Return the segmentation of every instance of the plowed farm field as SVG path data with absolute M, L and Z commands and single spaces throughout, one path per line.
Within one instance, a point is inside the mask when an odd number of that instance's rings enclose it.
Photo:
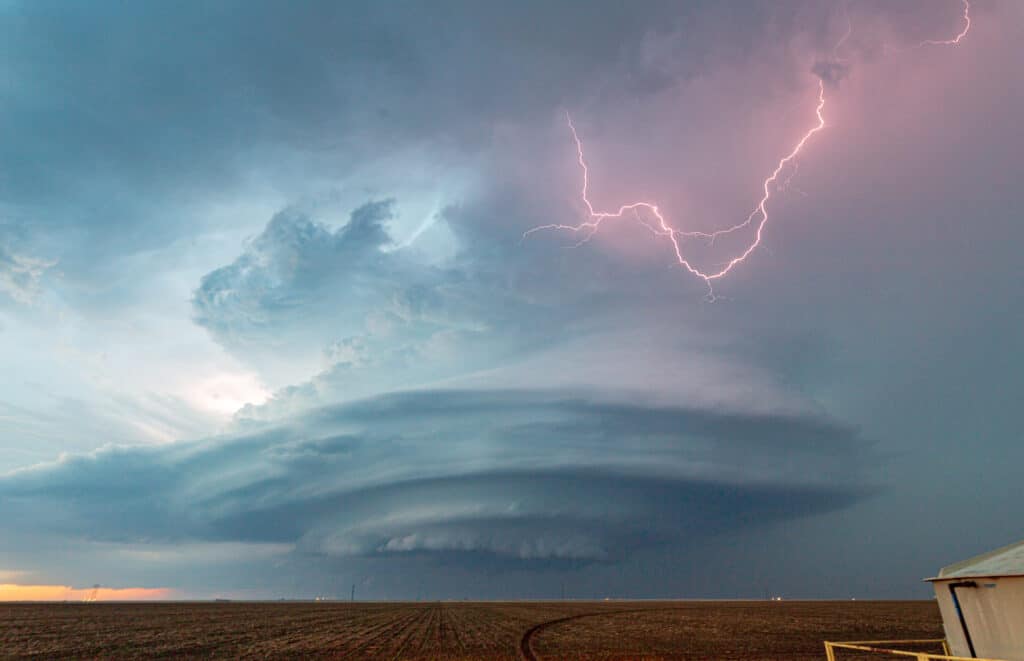
M 740 660 L 824 659 L 823 640 L 941 638 L 943 634 L 937 607 L 933 601 L 879 602 L 811 602 L 717 601 L 615 602 L 451 602 L 383 603 L 301 602 L 0 604 L 0 658 L 326 658 L 349 659 L 724 659 Z

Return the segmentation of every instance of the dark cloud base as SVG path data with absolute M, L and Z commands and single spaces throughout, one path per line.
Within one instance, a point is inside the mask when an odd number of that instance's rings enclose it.
M 539 391 L 423 391 L 393 394 L 314 411 L 283 424 L 233 436 L 160 447 L 108 448 L 0 477 L 0 514 L 24 531 L 116 543 L 231 542 L 292 544 L 297 554 L 355 558 L 408 556 L 465 557 L 470 564 L 540 566 L 619 561 L 644 549 L 846 507 L 871 492 L 858 477 L 870 458 L 869 448 L 850 428 L 814 417 L 749 415 L 709 410 L 646 406 L 591 394 Z

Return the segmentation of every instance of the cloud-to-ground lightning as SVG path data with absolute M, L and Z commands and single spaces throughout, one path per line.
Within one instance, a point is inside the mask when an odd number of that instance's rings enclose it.
M 795 173 L 796 160 L 810 139 L 825 128 L 826 82 L 825 74 L 819 74 L 817 101 L 814 109 L 815 121 L 801 136 L 789 152 L 778 161 L 775 167 L 763 181 L 761 198 L 745 220 L 730 227 L 712 232 L 684 231 L 671 226 L 654 201 L 637 201 L 621 205 L 615 211 L 598 211 L 589 198 L 590 174 L 581 139 L 569 113 L 565 115 L 576 147 L 577 162 L 582 174 L 581 198 L 588 214 L 588 219 L 577 224 L 550 224 L 534 227 L 523 233 L 524 238 L 540 230 L 562 230 L 581 234 L 582 238 L 574 245 L 578 246 L 590 241 L 606 219 L 619 219 L 630 213 L 643 226 L 656 235 L 668 238 L 679 265 L 704 282 L 708 288 L 707 300 L 715 300 L 713 282 L 727 275 L 735 267 L 746 260 L 761 244 L 764 231 L 769 219 L 768 205 L 774 191 L 783 190 Z M 701 238 L 712 244 L 718 237 L 732 233 L 752 225 L 756 227 L 752 239 L 741 251 L 714 269 L 704 269 L 696 266 L 683 253 L 680 242 L 686 238 Z M 930 45 L 956 45 L 966 36 L 971 27 L 969 0 L 962 0 L 964 8 L 964 28 L 954 37 L 947 40 L 925 40 L 916 47 Z M 852 25 L 843 5 L 848 27 L 832 51 L 833 59 L 839 61 L 836 53 L 852 32 Z M 783 181 L 779 181 L 788 166 L 790 171 Z M 641 212 L 647 213 L 653 220 L 645 219 Z

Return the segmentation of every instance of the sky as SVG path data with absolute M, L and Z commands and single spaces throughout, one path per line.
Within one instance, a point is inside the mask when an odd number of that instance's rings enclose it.
M 958 0 L 813 2 L 376 2 L 69 3 L 0 1 L 0 489 L 0 599 L 343 598 L 391 599 L 673 597 L 927 598 L 925 579 L 947 564 L 1024 537 L 1016 502 L 1024 453 L 1017 407 L 1024 385 L 1024 278 L 1019 184 L 1024 173 L 1024 4 L 1010 0 L 975 0 L 968 9 Z M 606 218 L 594 230 L 587 206 L 612 212 L 637 200 L 656 205 Z M 712 239 L 682 234 L 736 227 Z M 702 277 L 747 254 L 711 283 Z

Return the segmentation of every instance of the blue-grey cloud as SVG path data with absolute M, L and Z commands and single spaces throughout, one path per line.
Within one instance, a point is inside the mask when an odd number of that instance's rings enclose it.
M 827 87 L 834 89 L 839 87 L 840 83 L 845 77 L 849 75 L 849 65 L 839 60 L 831 59 L 833 60 L 820 60 L 814 64 L 811 70 L 816 76 L 820 78 Z
M 494 391 L 424 391 L 394 394 L 318 410 L 284 424 L 223 438 L 157 447 L 111 447 L 14 472 L 0 478 L 0 515 L 26 533 L 50 534 L 111 543 L 229 542 L 294 544 L 297 552 L 323 556 L 381 557 L 406 554 L 478 553 L 502 562 L 593 562 L 618 560 L 644 548 L 844 507 L 870 492 L 862 476 L 872 462 L 870 446 L 852 429 L 824 418 L 719 412 L 681 407 L 655 407 L 566 392 Z
M 350 398 L 395 386 L 395 380 L 406 385 L 424 377 L 456 372 L 476 359 L 498 357 L 501 343 L 521 344 L 537 337 L 537 331 L 514 338 L 496 336 L 502 322 L 522 318 L 530 305 L 503 284 L 490 280 L 469 262 L 435 265 L 424 262 L 409 250 L 396 248 L 385 225 L 391 214 L 392 202 L 373 202 L 355 209 L 346 224 L 333 231 L 302 213 L 286 211 L 277 214 L 233 263 L 204 275 L 192 299 L 194 318 L 222 345 L 247 362 L 261 366 L 303 357 L 324 370 L 323 381 L 335 374 Z M 460 356 L 452 356 L 451 347 L 458 345 Z
M 524 246 L 515 233 L 485 221 L 494 210 L 492 199 L 475 206 L 444 210 L 437 222 L 448 230 L 456 249 L 455 255 L 437 262 L 410 248 L 396 245 L 387 226 L 395 203 L 389 201 L 369 202 L 355 209 L 343 225 L 333 230 L 307 214 L 289 210 L 277 213 L 232 263 L 204 275 L 192 298 L 193 319 L 242 361 L 271 373 L 280 364 L 309 366 L 299 382 L 281 389 L 261 417 L 295 410 L 289 400 L 304 399 L 306 405 L 362 397 L 495 366 L 565 339 L 570 327 L 582 328 L 610 295 L 594 291 L 598 281 L 613 282 L 607 273 L 557 263 L 560 248 L 542 245 Z M 509 203 L 506 209 L 529 215 L 529 208 Z M 592 280 L 580 293 L 572 292 L 574 284 Z M 550 269 L 565 271 L 565 278 L 558 282 Z M 618 289 L 628 286 L 619 278 Z
M 272 338 L 285 329 L 284 325 L 301 326 L 313 316 L 321 321 L 325 311 L 342 306 L 344 315 L 339 321 L 351 325 L 333 332 L 353 332 L 352 327 L 361 323 L 362 311 L 372 308 L 380 298 L 393 295 L 394 280 L 400 278 L 404 264 L 381 250 L 391 242 L 382 223 L 389 218 L 389 203 L 382 202 L 365 205 L 353 213 L 349 223 L 334 232 L 300 214 L 286 211 L 276 215 L 236 261 L 204 276 L 193 300 L 196 321 L 207 328 L 224 343 L 242 348 L 272 343 Z
M 0 56 L 8 65 L 0 121 L 7 139 L 0 151 L 1 189 L 5 202 L 19 209 L 20 222 L 50 236 L 64 235 L 98 254 L 113 255 L 151 249 L 210 225 L 204 218 L 165 212 L 172 201 L 189 208 L 245 187 L 249 175 L 268 176 L 296 190 L 309 168 L 341 180 L 381 155 L 429 140 L 437 152 L 474 151 L 486 141 L 490 123 L 498 116 L 523 121 L 582 91 L 618 59 L 621 49 L 639 50 L 654 15 L 672 16 L 671 2 L 653 4 L 641 15 L 610 1 L 583 13 L 572 7 L 543 7 L 546 29 L 538 30 L 534 14 L 543 6 L 490 7 L 453 1 L 429 9 L 414 3 L 313 4 L 290 8 L 270 3 L 229 3 L 216 7 L 93 6 L 60 8 L 46 3 L 6 3 L 1 9 L 8 36 L 0 47 Z M 64 262 L 81 277 L 92 276 L 96 266 L 67 249 Z
M 371 563 L 393 584 L 376 596 L 411 597 L 418 579 L 460 591 L 494 568 L 584 567 L 561 575 L 598 585 L 610 576 L 637 594 L 760 594 L 762 573 L 817 596 L 844 594 L 851 584 L 881 596 L 906 596 L 934 567 L 1019 533 L 1006 503 L 1017 484 L 1014 403 L 1022 372 L 1018 205 L 1020 78 L 1021 5 L 996 2 L 977 7 L 972 34 L 957 47 L 892 52 L 960 25 L 960 3 L 850 4 L 851 35 L 839 51 L 832 48 L 846 27 L 841 3 L 648 3 L 642 13 L 621 2 L 484 4 L 473 2 L 293 5 L 253 2 L 206 6 L 1 4 L 0 233 L 0 286 L 4 378 L 0 384 L 0 468 L 48 463 L 0 478 L 1 546 L 12 569 L 84 584 L 131 579 L 172 585 L 275 586 L 278 595 L 352 579 Z M 650 194 L 680 229 L 718 229 L 748 214 L 764 176 L 813 118 L 816 75 L 829 83 L 825 129 L 806 145 L 787 188 L 774 194 L 763 246 L 719 284 L 720 302 L 702 306 L 703 284 L 675 267 L 665 243 L 628 223 L 610 223 L 578 250 L 575 235 L 521 233 L 531 226 L 579 221 L 579 174 L 563 113 L 576 118 L 591 158 L 593 199 L 602 206 Z M 954 540 L 920 514 L 931 510 L 976 521 L 976 536 Z M 691 240 L 683 248 L 712 264 L 733 247 Z M 222 571 L 207 562 L 246 549 L 257 555 Z M 525 573 L 507 585 L 469 594 L 512 595 Z M 687 572 L 693 557 L 718 565 Z

